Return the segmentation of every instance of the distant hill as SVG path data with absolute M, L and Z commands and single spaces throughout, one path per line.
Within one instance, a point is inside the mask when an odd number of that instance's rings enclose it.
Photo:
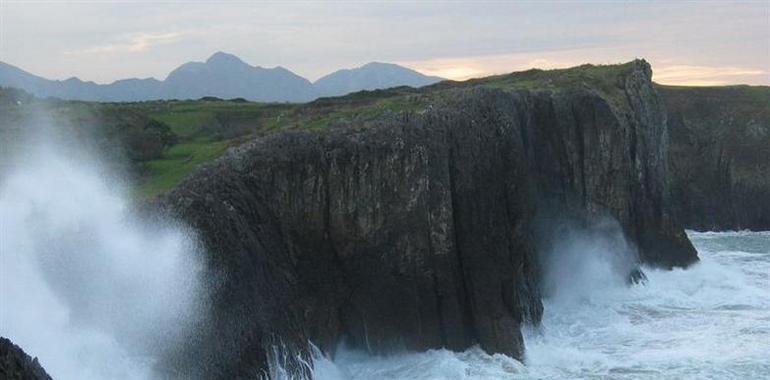
M 338 96 L 362 90 L 374 90 L 404 85 L 414 87 L 420 87 L 438 82 L 444 79 L 433 76 L 427 76 L 413 70 L 395 64 L 372 62 L 355 69 L 342 69 L 318 79 L 314 84 L 316 92 L 325 96 Z
M 266 68 L 249 65 L 234 55 L 218 52 L 213 55 L 205 62 L 191 62 L 184 64 L 170 73 L 161 86 L 161 93 L 164 98 L 194 99 L 206 96 L 214 96 L 222 98 L 233 98 L 242 97 L 246 99 L 257 101 L 306 101 L 314 99 L 311 82 L 282 67 Z
M 314 83 L 282 67 L 268 68 L 249 65 L 236 56 L 228 53 L 217 52 L 204 62 L 188 62 L 175 69 L 162 81 L 153 78 L 143 79 L 134 78 L 119 80 L 109 84 L 86 82 L 74 77 L 63 81 L 51 80 L 32 74 L 12 65 L 0 62 L 0 86 L 22 89 L 38 97 L 54 97 L 73 100 L 102 101 L 137 101 L 167 99 L 196 99 L 206 96 L 213 96 L 221 98 L 243 98 L 254 101 L 269 102 L 305 102 L 321 97 L 343 95 L 352 92 L 387 88 L 406 85 L 416 87 L 438 82 L 442 78 L 427 76 L 399 65 L 373 62 L 358 68 L 341 70 L 325 76 Z
M 160 91 L 161 82 L 155 79 L 126 79 L 117 81 L 110 84 L 102 85 L 91 82 L 86 82 L 74 77 L 62 81 L 45 79 L 8 64 L 0 62 L 0 86 L 22 89 L 38 97 L 55 97 L 65 99 L 95 101 L 127 101 L 157 99 L 161 98 Z

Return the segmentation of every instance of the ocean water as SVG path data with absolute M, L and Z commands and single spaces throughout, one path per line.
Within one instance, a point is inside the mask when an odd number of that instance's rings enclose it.
M 601 262 L 592 263 L 587 267 L 600 269 L 581 271 L 579 278 L 572 278 L 544 302 L 545 314 L 541 326 L 524 330 L 527 351 L 524 363 L 501 355 L 488 355 L 476 347 L 460 353 L 442 350 L 377 357 L 342 348 L 332 360 L 320 357 L 315 360 L 315 378 L 321 380 L 360 379 L 675 379 L 770 379 L 770 232 L 740 232 L 706 233 L 688 232 L 702 261 L 686 270 L 663 271 L 645 268 L 649 282 L 642 286 L 625 287 L 621 282 L 602 277 Z

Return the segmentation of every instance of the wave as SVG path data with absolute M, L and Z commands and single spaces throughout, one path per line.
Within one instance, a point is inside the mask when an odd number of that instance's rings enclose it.
M 200 305 L 203 289 L 200 274 L 202 268 L 194 235 L 186 229 L 170 221 L 150 220 L 137 216 L 119 183 L 97 164 L 54 144 L 30 143 L 28 154 L 17 158 L 0 179 L 0 218 L 3 230 L 0 248 L 0 335 L 6 336 L 38 359 L 53 378 L 67 380 L 110 379 L 157 379 L 155 371 L 161 358 L 186 338 L 203 316 Z
M 753 379 L 766 378 L 770 370 L 767 354 L 770 350 L 770 310 L 770 239 L 762 232 L 722 233 L 690 233 L 702 260 L 686 270 L 678 269 L 670 271 L 645 268 L 649 282 L 643 286 L 628 287 L 616 281 L 587 280 L 591 286 L 579 286 L 562 296 L 550 297 L 544 301 L 544 318 L 540 326 L 529 326 L 523 331 L 527 349 L 524 364 L 509 358 L 487 354 L 477 348 L 458 353 L 442 350 L 380 357 L 346 349 L 337 352 L 333 360 L 326 358 L 316 359 L 316 379 L 325 380 L 355 379 L 563 379 L 593 378 L 614 379 L 673 379 L 690 378 Z M 741 246 L 741 242 L 753 249 L 724 251 L 703 248 L 715 243 Z M 585 270 L 583 276 L 599 276 L 603 271 Z M 747 264 L 745 257 L 761 257 L 759 261 Z M 602 263 L 594 263 L 586 268 L 602 268 Z M 600 253 L 592 256 L 600 260 L 608 255 Z M 608 246 L 600 243 L 594 250 Z

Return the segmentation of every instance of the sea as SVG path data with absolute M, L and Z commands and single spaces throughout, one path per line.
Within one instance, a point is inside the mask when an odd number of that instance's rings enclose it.
M 342 347 L 336 353 L 333 359 L 317 356 L 315 362 L 315 378 L 319 380 L 364 379 L 374 380 L 417 379 L 491 380 L 496 379 L 770 379 L 770 232 L 687 232 L 698 252 L 701 261 L 686 269 L 664 270 L 644 268 L 648 281 L 641 285 L 627 286 L 621 281 L 609 281 L 595 271 L 585 271 L 585 277 L 562 284 L 564 290 L 544 299 L 544 316 L 540 325 L 525 327 L 526 356 L 520 361 L 501 355 L 490 355 L 476 347 L 457 353 L 446 350 L 435 350 L 386 356 L 375 356 Z

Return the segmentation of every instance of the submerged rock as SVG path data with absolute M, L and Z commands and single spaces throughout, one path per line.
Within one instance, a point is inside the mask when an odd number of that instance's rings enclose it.
M 13 380 L 50 380 L 52 379 L 44 370 L 36 358 L 32 358 L 28 355 L 18 346 L 6 338 L 0 336 L 0 379 Z
M 587 222 L 608 216 L 618 221 L 626 237 L 638 247 L 642 262 L 666 267 L 685 266 L 697 260 L 694 248 L 668 209 L 667 134 L 666 117 L 650 81 L 651 69 L 645 61 L 636 61 L 610 73 L 602 85 L 578 84 L 563 89 L 517 90 L 466 88 L 448 90 L 425 112 L 394 115 L 363 125 L 347 125 L 320 131 L 294 131 L 260 138 L 228 152 L 223 158 L 203 168 L 161 199 L 160 204 L 198 229 L 210 254 L 210 265 L 220 278 L 208 329 L 189 349 L 196 362 L 187 364 L 211 378 L 240 378 L 266 371 L 276 344 L 297 355 L 283 355 L 286 363 L 299 369 L 309 340 L 328 353 L 341 339 L 376 354 L 401 349 L 420 350 L 443 347 L 459 351 L 478 343 L 485 351 L 522 358 L 524 348 L 519 326 L 525 322 L 539 323 L 542 313 L 535 227 L 545 228 L 565 215 Z
M 647 277 L 641 268 L 635 268 L 635 269 L 631 271 L 627 277 L 627 283 L 630 285 L 646 284 L 648 280 Z

